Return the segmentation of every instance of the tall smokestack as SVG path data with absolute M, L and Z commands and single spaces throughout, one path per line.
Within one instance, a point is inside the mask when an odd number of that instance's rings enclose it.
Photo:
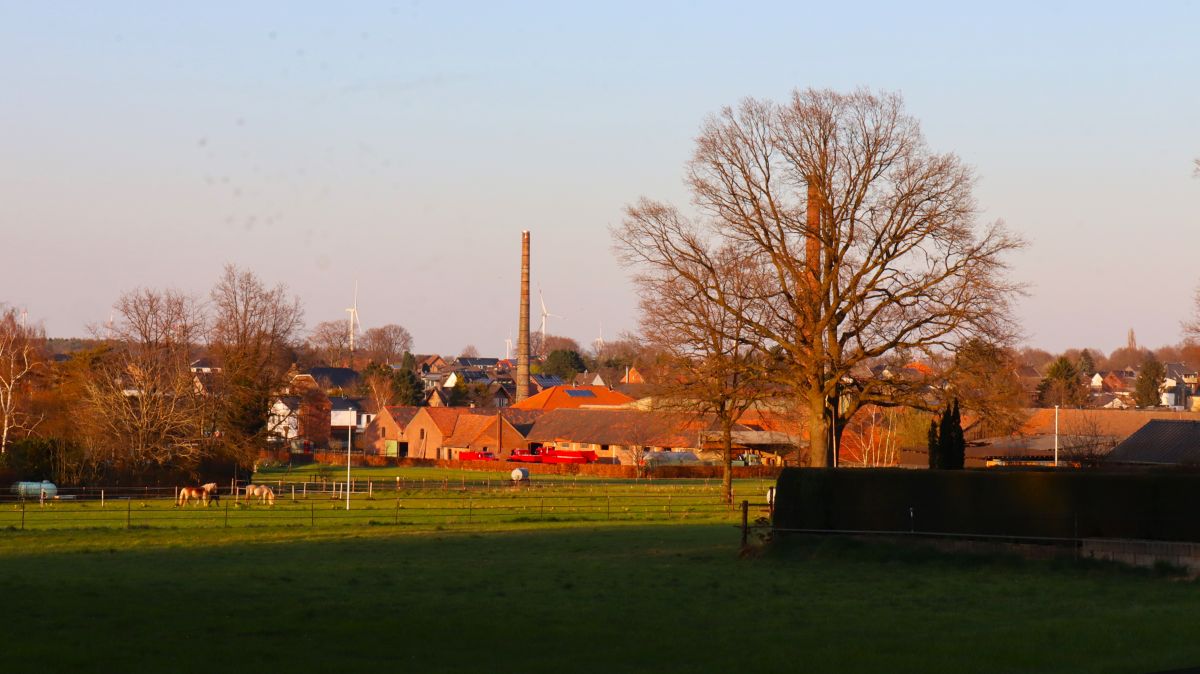
M 530 231 L 522 231 L 521 270 L 517 365 L 516 382 L 516 401 L 520 402 L 530 396 L 530 285 L 529 281 L 530 271 Z
M 819 237 L 821 230 L 821 196 L 819 184 L 815 178 L 809 177 L 807 188 L 807 213 L 806 258 L 809 275 L 809 281 L 812 286 L 811 290 L 815 293 L 819 280 L 820 270 L 821 242 Z

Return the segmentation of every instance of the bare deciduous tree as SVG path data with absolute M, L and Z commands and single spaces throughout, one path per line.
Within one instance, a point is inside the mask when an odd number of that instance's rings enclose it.
M 716 269 L 716 249 L 735 247 L 763 281 L 747 295 L 755 308 L 751 312 L 715 287 L 705 297 L 727 311 L 743 313 L 759 347 L 783 354 L 779 376 L 807 412 L 812 465 L 829 465 L 832 433 L 861 406 L 872 403 L 893 404 L 888 385 L 858 374 L 859 367 L 899 349 L 931 354 L 953 349 L 966 338 L 983 337 L 1003 345 L 1015 330 L 1009 318 L 1009 299 L 1019 288 L 1005 279 L 1005 255 L 1023 244 L 998 223 L 977 227 L 972 173 L 955 155 L 930 152 L 915 120 L 905 113 L 899 95 L 798 90 L 785 105 L 750 99 L 709 119 L 702 129 L 687 174 L 698 217 L 688 219 L 672 206 L 643 199 L 629 208 L 616 238 L 638 264 L 687 278 L 698 269 Z
M 725 248 L 714 252 L 713 267 L 692 267 L 686 275 L 667 273 L 662 267 L 650 267 L 635 276 L 640 295 L 641 327 L 646 340 L 664 356 L 651 382 L 652 389 L 668 407 L 681 408 L 715 417 L 719 427 L 723 470 L 722 493 L 725 502 L 733 503 L 732 480 L 733 428 L 742 414 L 768 394 L 764 384 L 764 354 L 754 348 L 754 336 L 749 327 L 749 320 L 763 318 L 753 314 L 762 307 L 751 299 L 755 280 L 750 277 L 752 266 L 745 265 L 733 248 Z M 727 297 L 734 305 L 730 311 L 709 298 L 715 295 Z M 626 254 L 625 259 L 636 265 L 637 259 Z
M 349 353 L 349 336 L 347 323 L 343 321 L 323 321 L 314 327 L 306 341 L 324 363 L 331 366 L 339 366 L 347 362 Z
M 220 402 L 217 415 L 223 447 L 243 465 L 251 465 L 258 448 L 266 438 L 270 400 L 272 392 L 283 387 L 290 363 L 290 347 L 303 323 L 303 312 L 299 299 L 291 296 L 283 283 L 269 288 L 252 272 L 228 265 L 209 295 L 214 312 L 210 338 L 210 350 L 222 367 L 218 395 Z
M 1103 461 L 1105 457 L 1118 443 L 1118 438 L 1103 427 L 1099 413 L 1081 410 L 1066 419 L 1059 437 L 1060 451 L 1066 460 L 1079 463 L 1086 466 L 1094 466 Z
M 411 351 L 413 340 L 408 330 L 398 324 L 390 324 L 366 330 L 361 339 L 362 350 L 370 361 L 381 364 L 389 364 L 400 361 L 404 354 Z
M 109 331 L 110 351 L 91 372 L 84 386 L 84 408 L 92 449 L 92 459 L 135 470 L 146 467 L 173 464 L 181 466 L 193 465 L 205 455 L 205 421 L 211 421 L 204 398 L 197 389 L 188 364 L 204 330 L 204 315 L 194 298 L 176 292 L 139 289 L 123 294 L 113 308 L 118 318 Z
M 1194 296 L 1193 317 L 1191 321 L 1185 322 L 1183 326 L 1186 340 L 1200 340 L 1200 288 L 1196 289 Z
M 29 388 L 32 378 L 45 364 L 41 347 L 44 342 L 44 335 L 40 327 L 29 327 L 14 308 L 7 308 L 0 316 L 0 456 L 5 453 L 14 434 L 31 432 L 41 420 L 41 416 L 29 410 Z
M 847 458 L 850 464 L 865 467 L 892 466 L 897 464 L 899 456 L 899 441 L 896 430 L 897 409 L 893 407 L 884 408 L 876 405 L 868 405 L 861 409 L 849 422 L 842 437 L 839 453 Z

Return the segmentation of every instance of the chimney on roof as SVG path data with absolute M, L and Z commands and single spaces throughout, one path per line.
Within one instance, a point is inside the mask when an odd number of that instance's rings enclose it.
M 530 298 L 530 234 L 527 230 L 522 232 L 521 273 L 519 308 L 518 345 L 516 382 L 516 403 L 528 398 L 530 394 L 530 326 L 529 322 Z

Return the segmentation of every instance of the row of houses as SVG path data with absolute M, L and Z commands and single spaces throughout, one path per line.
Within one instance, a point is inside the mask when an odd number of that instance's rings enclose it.
M 364 433 L 363 450 L 368 454 L 429 459 L 458 460 L 466 453 L 488 452 L 500 461 L 509 458 L 514 451 L 544 448 L 595 452 L 601 463 L 639 465 L 649 462 L 672 463 L 711 462 L 721 460 L 720 435 L 716 420 L 709 415 L 624 408 L 560 408 L 547 410 L 407 407 L 386 407 Z M 739 424 L 734 432 L 735 452 L 743 458 L 750 454 L 763 463 L 776 463 L 795 450 L 796 438 L 781 432 L 765 433 L 751 426 Z

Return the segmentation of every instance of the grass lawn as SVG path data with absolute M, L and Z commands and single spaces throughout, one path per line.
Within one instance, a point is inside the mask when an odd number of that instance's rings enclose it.
M 19 531 L 0 531 L 0 587 L 6 618 L 0 634 L 0 656 L 6 664 L 48 671 L 264 671 L 547 672 L 791 672 L 835 671 L 906 672 L 1023 671 L 1145 672 L 1200 663 L 1194 623 L 1200 612 L 1200 585 L 1108 566 L 967 557 L 842 542 L 799 542 L 750 560 L 736 557 L 737 530 L 726 524 L 628 524 L 517 524 L 484 533 L 409 533 L 398 527 Z
M 740 517 L 737 507 L 721 504 L 719 486 L 700 482 L 548 483 L 515 486 L 508 480 L 462 486 L 454 481 L 426 480 L 423 487 L 419 480 L 408 480 L 403 486 L 385 481 L 368 493 L 365 483 L 358 483 L 349 512 L 331 485 L 270 484 L 278 492 L 274 506 L 262 505 L 256 500 L 237 502 L 227 495 L 211 507 L 177 507 L 169 488 L 164 497 L 127 499 L 74 499 L 1 503 L 0 508 L 0 529 L 42 529 L 87 528 L 134 529 L 187 527 L 224 528 L 279 526 L 306 527 L 389 525 L 421 529 L 453 527 L 487 528 L 531 521 L 583 521 L 606 522 L 636 520 L 707 521 L 734 522 Z M 756 502 L 755 514 L 761 514 L 764 486 L 759 480 L 735 482 L 735 496 Z

